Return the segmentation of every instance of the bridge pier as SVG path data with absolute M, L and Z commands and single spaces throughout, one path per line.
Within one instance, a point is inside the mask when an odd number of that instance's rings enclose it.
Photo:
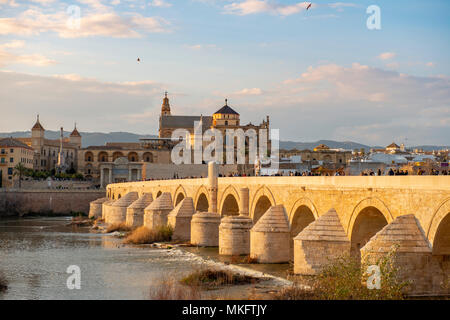
M 288 218 L 283 205 L 277 205 L 271 207 L 258 221 L 254 227 L 250 231 L 250 246 L 250 258 L 257 260 L 260 263 L 285 263 L 290 261 L 290 231 Z
M 388 254 L 392 255 L 392 261 L 395 267 L 398 268 L 398 274 L 399 280 L 410 282 L 410 286 L 405 291 L 410 294 L 423 294 L 436 293 L 438 288 L 433 288 L 433 277 L 437 276 L 440 274 L 432 262 L 432 253 L 431 246 L 417 220 L 413 214 L 397 217 L 393 222 L 386 226 L 372 238 L 361 250 L 361 260 L 363 266 L 367 266 L 380 263 L 379 261 Z
M 90 205 L 89 218 L 97 218 L 102 217 L 102 204 L 110 199 L 103 197 L 91 202 L 90 201 Z
M 109 215 L 109 211 L 112 205 L 117 200 L 107 200 L 109 201 L 105 201 L 102 205 L 102 221 L 103 219 L 105 223 L 107 223 L 108 215 Z
M 108 223 L 112 224 L 115 223 L 121 223 L 126 221 L 126 214 L 128 206 L 138 199 L 138 193 L 136 192 L 129 192 L 124 196 L 120 199 L 115 202 L 112 205 L 109 211 L 108 218 Z
M 250 252 L 250 230 L 253 224 L 252 220 L 248 217 L 249 205 L 249 188 L 240 188 L 240 216 L 229 216 L 222 219 L 219 228 L 219 254 L 224 255 L 248 255 Z
M 167 225 L 167 217 L 169 213 L 173 210 L 173 204 L 171 194 L 168 192 L 164 192 L 155 200 L 147 207 L 144 210 L 144 226 L 151 230 L 153 230 L 159 227 Z
M 173 231 L 172 240 L 176 240 L 189 241 L 191 236 L 191 221 L 195 211 L 192 197 L 186 197 L 169 213 L 168 218 L 168 225 L 172 227 Z
M 206 212 L 199 212 L 194 214 L 191 221 L 191 244 L 199 246 L 210 247 L 217 247 L 219 244 L 219 228 L 221 217 L 218 213 Z
M 144 209 L 148 206 L 153 202 L 153 197 L 151 193 L 143 193 L 139 199 L 135 201 L 127 208 L 126 217 L 126 225 L 130 227 L 138 227 L 144 225 Z
M 323 268 L 333 260 L 345 254 L 349 254 L 351 245 L 335 209 L 330 209 L 327 213 L 321 216 L 309 225 L 302 231 L 297 236 L 294 240 L 294 274 L 313 275 L 319 273 Z

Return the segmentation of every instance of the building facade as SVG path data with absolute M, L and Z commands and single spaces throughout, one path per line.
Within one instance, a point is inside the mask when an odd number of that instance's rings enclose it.
M 280 158 L 287 158 L 295 156 L 300 156 L 301 162 L 312 162 L 319 161 L 325 164 L 331 164 L 346 165 L 352 158 L 352 151 L 346 150 L 336 149 L 332 149 L 327 146 L 321 143 L 312 150 L 307 149 L 301 150 L 295 150 L 297 149 L 289 150 L 280 150 Z
M 14 174 L 15 170 L 14 168 L 19 164 L 28 169 L 33 169 L 34 159 L 34 150 L 30 147 L 17 139 L 9 138 L 0 139 L 0 188 L 5 187 L 14 187 L 15 183 L 19 178 L 19 176 Z
M 59 158 L 63 158 L 65 163 L 63 164 L 70 169 L 77 170 L 78 153 L 81 148 L 81 136 L 77 130 L 76 126 L 68 138 L 65 138 L 57 140 L 45 139 L 45 130 L 40 121 L 38 115 L 36 122 L 31 130 L 31 137 L 27 138 L 18 138 L 16 139 L 31 147 L 34 151 L 34 156 L 33 169 L 39 171 L 50 171 L 57 168 Z
M 224 137 L 227 129 L 255 130 L 258 144 L 260 129 L 266 129 L 268 145 L 270 149 L 269 128 L 269 116 L 258 125 L 250 123 L 241 126 L 240 115 L 228 105 L 229 101 L 225 100 L 225 105 L 216 112 L 210 116 L 195 116 L 173 115 L 171 109 L 170 102 L 166 92 L 162 103 L 159 124 L 158 138 L 142 139 L 138 142 L 129 143 L 115 142 L 106 143 L 106 145 L 82 147 L 82 136 L 75 127 L 68 137 L 62 137 L 58 140 L 45 139 L 45 130 L 38 117 L 31 131 L 31 137 L 17 139 L 34 150 L 33 163 L 33 170 L 44 171 L 58 170 L 61 166 L 58 161 L 64 158 L 65 168 L 69 168 L 83 174 L 85 178 L 95 181 L 102 185 L 113 182 L 141 179 L 143 171 L 136 168 L 144 163 L 161 164 L 171 164 L 171 151 L 178 141 L 172 140 L 172 133 L 178 129 L 188 130 L 192 141 L 196 122 L 201 124 L 203 134 L 206 130 L 214 128 L 221 131 Z M 131 168 L 131 173 L 114 175 L 114 172 L 122 172 L 126 162 L 126 166 Z M 234 150 L 238 148 L 237 143 Z

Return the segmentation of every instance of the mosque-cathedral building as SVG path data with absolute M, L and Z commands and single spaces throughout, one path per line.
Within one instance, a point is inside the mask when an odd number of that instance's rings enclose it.
M 82 137 L 75 126 L 69 137 L 65 137 L 60 140 L 45 139 L 45 130 L 38 117 L 31 131 L 31 137 L 17 139 L 34 149 L 33 170 L 48 171 L 57 168 L 60 149 L 64 156 L 66 168 L 71 168 L 83 174 L 85 178 L 100 182 L 103 186 L 105 183 L 138 180 L 142 179 L 142 163 L 171 164 L 171 151 L 176 143 L 171 138 L 172 132 L 177 129 L 185 129 L 192 135 L 194 130 L 194 126 L 197 121 L 201 123 L 203 132 L 211 128 L 219 129 L 224 133 L 226 129 L 254 129 L 259 136 L 259 129 L 266 129 L 269 133 L 269 116 L 259 125 L 248 124 L 240 125 L 240 115 L 228 105 L 228 100 L 225 101 L 225 105 L 211 116 L 189 116 L 172 114 L 169 99 L 166 92 L 163 100 L 159 122 L 158 138 L 141 139 L 137 142 L 128 143 L 124 142 L 109 142 L 101 146 L 94 146 L 82 147 Z M 122 178 L 112 178 L 114 169 L 117 172 L 123 171 Z

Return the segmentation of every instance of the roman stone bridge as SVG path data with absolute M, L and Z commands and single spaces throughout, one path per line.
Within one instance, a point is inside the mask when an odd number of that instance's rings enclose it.
M 187 197 L 193 198 L 195 210 L 217 212 L 223 216 L 237 215 L 244 210 L 240 206 L 240 188 L 249 188 L 248 214 L 255 224 L 269 208 L 276 205 L 283 205 L 289 218 L 291 237 L 294 237 L 308 225 L 334 207 L 351 244 L 351 251 L 358 252 L 377 232 L 400 216 L 412 214 L 417 218 L 419 225 L 432 247 L 433 255 L 440 255 L 448 257 L 450 253 L 450 176 L 342 176 L 324 177 L 241 177 L 165 180 L 111 184 L 107 186 L 107 198 L 116 200 L 130 192 L 151 193 L 155 199 L 164 192 L 170 192 L 174 206 Z

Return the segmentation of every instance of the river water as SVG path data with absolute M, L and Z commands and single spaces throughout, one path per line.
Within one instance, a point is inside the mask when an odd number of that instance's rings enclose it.
M 289 265 L 247 265 L 243 264 L 239 266 L 225 265 L 231 262 L 230 258 L 219 256 L 217 248 L 199 248 L 195 247 L 167 249 L 155 248 L 149 245 L 133 246 L 123 245 L 121 240 L 109 234 L 91 233 L 88 227 L 67 226 L 71 221 L 71 217 L 60 217 L 56 218 L 23 218 L 0 220 L 0 272 L 8 282 L 8 290 L 0 294 L 0 299 L 87 299 L 91 300 L 108 299 L 151 299 L 150 289 L 160 286 L 161 280 L 168 279 L 177 280 L 193 271 L 204 267 L 225 268 L 234 272 L 243 273 L 266 279 L 256 284 L 227 287 L 202 293 L 202 298 L 213 298 L 246 299 L 248 293 L 258 291 L 262 293 L 275 290 L 285 283 L 283 278 Z M 81 288 L 69 290 L 66 280 L 73 275 L 67 272 L 68 266 L 78 266 L 81 274 Z
M 8 281 L 8 290 L 4 293 L 0 293 L 0 299 L 148 299 L 150 287 L 156 284 L 165 276 L 179 275 L 199 267 L 199 262 L 188 255 L 178 253 L 174 255 L 174 250 L 159 249 L 147 246 L 133 247 L 121 245 L 121 240 L 108 235 L 90 233 L 88 228 L 67 227 L 72 218 L 30 218 L 28 219 L 18 219 L 0 220 L 0 271 Z M 67 273 L 67 268 L 72 265 L 79 266 L 81 273 L 81 289 L 68 290 L 67 279 L 71 274 Z

